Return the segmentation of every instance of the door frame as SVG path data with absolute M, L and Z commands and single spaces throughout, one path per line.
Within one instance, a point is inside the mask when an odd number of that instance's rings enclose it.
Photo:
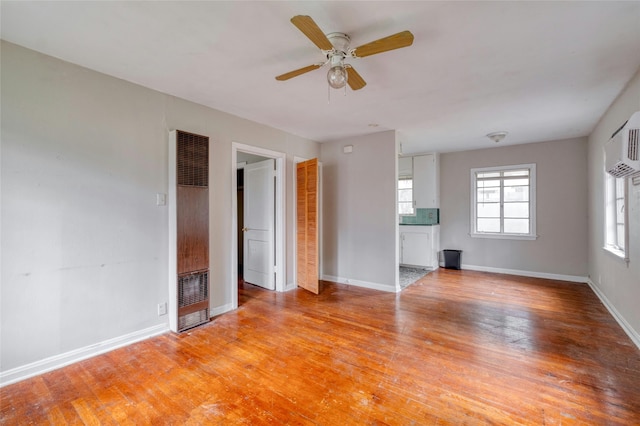
M 286 193 L 286 170 L 286 154 L 279 152 L 236 142 L 232 142 L 231 163 L 231 209 L 232 223 L 230 235 L 231 239 L 231 282 L 229 288 L 231 292 L 232 309 L 238 309 L 238 261 L 237 250 L 238 246 L 237 227 L 237 155 L 238 151 L 274 159 L 276 164 L 275 179 L 275 257 L 275 291 L 281 292 L 285 291 L 286 253 L 285 241 L 286 225 L 285 211 Z

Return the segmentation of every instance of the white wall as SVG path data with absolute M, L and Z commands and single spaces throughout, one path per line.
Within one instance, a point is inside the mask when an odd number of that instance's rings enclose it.
M 535 276 L 564 275 L 566 279 L 578 280 L 587 276 L 587 144 L 585 138 L 573 139 L 442 154 L 440 160 L 441 232 L 441 249 L 462 249 L 462 264 L 488 270 L 497 269 L 523 271 Z M 470 238 L 470 168 L 521 164 L 536 163 L 537 185 L 537 241 Z
M 640 347 L 640 190 L 640 186 L 629 185 L 630 195 L 628 205 L 630 240 L 628 249 L 630 261 L 628 265 L 623 261 L 603 250 L 604 242 L 605 217 L 604 200 L 604 157 L 603 146 L 617 129 L 635 112 L 640 110 L 640 69 L 622 93 L 614 102 L 603 116 L 588 139 L 589 171 L 589 277 L 596 289 L 612 311 L 634 336 L 636 344 Z
M 168 193 L 167 155 L 169 130 L 178 129 L 210 136 L 211 309 L 231 304 L 231 220 L 232 141 L 287 153 L 287 281 L 293 281 L 293 157 L 318 157 L 319 144 L 290 134 L 120 80 L 4 42 L 2 43 L 1 108 L 2 119 L 1 200 L 2 263 L 0 352 L 2 373 L 145 330 L 165 330 L 169 319 L 157 316 L 156 305 L 167 300 L 168 215 L 166 206 L 156 206 L 156 193 Z
M 396 291 L 397 271 L 397 211 L 396 207 L 397 169 L 396 137 L 394 130 L 365 136 L 325 143 L 321 144 L 321 160 L 323 164 L 323 265 L 322 276 L 326 279 L 390 291 Z M 353 145 L 353 151 L 350 155 L 342 152 L 345 145 Z

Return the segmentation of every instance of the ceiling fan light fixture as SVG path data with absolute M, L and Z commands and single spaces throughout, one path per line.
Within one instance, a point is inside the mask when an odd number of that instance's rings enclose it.
M 348 74 L 344 66 L 341 64 L 330 68 L 327 74 L 327 80 L 330 86 L 335 89 L 339 89 L 344 88 L 347 83 L 348 78 Z
M 305 67 L 277 76 L 276 80 L 285 81 L 316 69 L 328 63 L 330 64 L 327 75 L 329 99 L 331 88 L 344 89 L 346 97 L 346 85 L 348 84 L 352 90 L 359 90 L 365 87 L 367 83 L 351 65 L 343 63 L 345 59 L 365 57 L 405 47 L 412 45 L 414 38 L 413 34 L 407 30 L 361 45 L 356 48 L 350 48 L 351 37 L 344 33 L 336 32 L 325 34 L 310 16 L 304 15 L 297 15 L 291 18 L 291 23 L 296 27 L 312 42 L 318 47 L 327 60 L 324 64 L 316 64 Z

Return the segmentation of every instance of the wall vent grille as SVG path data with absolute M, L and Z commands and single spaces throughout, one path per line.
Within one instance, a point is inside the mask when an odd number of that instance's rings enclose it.
M 178 331 L 183 331 L 194 327 L 202 324 L 208 322 L 209 318 L 209 309 L 208 308 L 181 316 L 178 319 Z
M 178 305 L 180 308 L 195 304 L 196 303 L 208 300 L 208 287 L 209 289 L 208 280 L 208 271 L 206 272 L 200 272 L 179 276 L 178 281 Z
M 181 275 L 178 278 L 178 331 L 183 331 L 209 321 L 209 300 L 208 296 L 209 282 L 209 271 L 200 271 Z
M 207 137 L 181 131 L 177 131 L 177 184 L 187 186 L 208 187 L 208 176 L 209 138 Z

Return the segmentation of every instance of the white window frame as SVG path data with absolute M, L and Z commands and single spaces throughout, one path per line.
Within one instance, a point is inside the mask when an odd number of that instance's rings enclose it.
M 618 258 L 628 263 L 629 232 L 628 203 L 629 202 L 628 189 L 629 184 L 627 177 L 617 178 L 605 172 L 605 203 L 604 250 L 605 250 Z M 618 237 L 617 227 L 621 223 L 623 227 L 623 240 L 621 246 Z M 622 198 L 623 211 L 618 211 L 617 206 L 617 201 Z M 621 183 L 621 188 L 616 184 Z
M 415 182 L 413 177 L 408 176 L 406 177 L 402 177 L 398 178 L 398 213 L 400 217 L 407 217 L 416 215 L 415 200 L 415 190 L 414 186 Z M 399 181 L 407 180 L 411 181 L 411 201 L 409 202 L 404 201 L 400 201 L 399 196 L 399 192 L 400 190 L 399 185 Z M 400 204 L 407 204 L 410 203 L 412 211 L 411 213 L 404 214 L 400 213 Z
M 536 228 L 536 163 L 524 164 L 493 167 L 476 168 L 470 169 L 470 178 L 471 200 L 470 205 L 470 236 L 474 238 L 506 239 L 515 240 L 533 240 L 537 239 Z M 529 169 L 529 233 L 525 234 L 508 233 L 500 232 L 496 233 L 478 232 L 476 227 L 477 221 L 477 202 L 476 177 L 477 173 L 515 171 L 524 169 Z M 504 198 L 501 192 L 500 200 L 501 222 L 504 218 L 503 209 Z M 496 179 L 504 179 L 501 177 Z

